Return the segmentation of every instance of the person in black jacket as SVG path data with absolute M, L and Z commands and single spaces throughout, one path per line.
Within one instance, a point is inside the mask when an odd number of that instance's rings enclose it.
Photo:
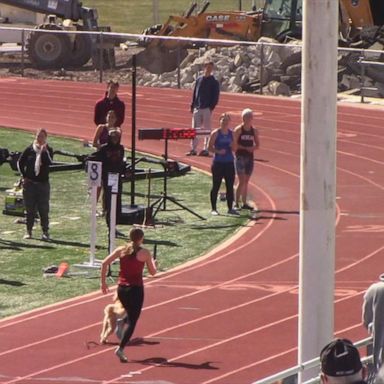
M 123 101 L 119 98 L 117 94 L 119 89 L 119 82 L 111 80 L 107 84 L 107 89 L 103 98 L 97 101 L 94 110 L 94 122 L 96 126 L 107 123 L 106 119 L 108 111 L 112 110 L 115 112 L 116 116 L 115 126 L 121 127 L 124 121 L 125 117 L 125 105 Z
M 49 167 L 52 163 L 53 155 L 53 150 L 47 143 L 47 131 L 44 129 L 39 129 L 32 144 L 25 149 L 18 160 L 18 168 L 23 178 L 23 196 L 26 212 L 26 222 L 27 232 L 24 238 L 28 239 L 32 238 L 32 231 L 37 210 L 39 214 L 41 226 L 43 232 L 42 236 L 42 240 L 48 241 L 50 239 L 49 234 L 49 208 L 50 194 L 49 171 Z
M 104 193 L 103 196 L 103 205 L 106 210 L 106 221 L 109 229 L 110 227 L 111 201 L 112 189 L 108 184 L 108 173 L 118 173 L 120 176 L 124 171 L 124 146 L 120 144 L 121 137 L 121 133 L 120 129 L 111 129 L 108 134 L 108 142 L 104 144 L 94 153 L 89 156 L 87 160 L 98 161 L 102 162 L 102 184 Z M 116 216 L 121 212 L 121 199 L 122 185 L 121 178 L 119 175 L 119 182 L 118 186 Z
M 219 100 L 220 88 L 219 83 L 213 75 L 214 63 L 210 61 L 204 64 L 204 74 L 197 78 L 194 88 L 190 110 L 193 115 L 192 122 L 192 128 L 211 131 L 211 115 Z M 199 141 L 198 135 L 196 138 L 191 141 L 191 150 L 186 154 L 189 156 L 197 155 L 197 149 Z M 208 147 L 209 132 L 204 137 L 204 145 L 203 150 L 199 152 L 199 156 L 209 156 Z

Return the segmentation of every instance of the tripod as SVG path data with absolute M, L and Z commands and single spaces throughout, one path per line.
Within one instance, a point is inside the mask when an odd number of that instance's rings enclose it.
M 206 219 L 183 204 L 177 201 L 174 197 L 168 196 L 167 189 L 167 175 L 170 168 L 168 160 L 168 139 L 167 137 L 163 140 L 165 141 L 164 160 L 164 172 L 163 187 L 163 191 L 159 199 L 154 202 L 151 206 L 153 212 L 152 217 L 154 219 L 161 206 L 163 206 L 163 210 L 166 210 L 166 202 L 168 201 L 176 205 L 192 214 L 202 220 L 206 220 Z

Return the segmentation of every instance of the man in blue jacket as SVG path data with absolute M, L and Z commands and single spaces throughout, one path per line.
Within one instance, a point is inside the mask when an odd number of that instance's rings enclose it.
M 193 114 L 192 123 L 192 128 L 199 129 L 203 129 L 206 131 L 211 131 L 211 115 L 218 102 L 220 91 L 219 83 L 212 74 L 214 67 L 214 63 L 210 61 L 205 63 L 204 64 L 204 71 L 203 75 L 198 77 L 195 84 L 193 94 L 191 105 L 191 113 Z M 189 156 L 197 155 L 197 149 L 199 142 L 199 135 L 197 131 L 197 135 L 195 139 L 191 140 L 191 150 L 186 154 Z M 208 141 L 209 133 L 207 132 L 204 136 L 204 145 L 203 150 L 198 154 L 201 156 L 209 156 L 208 147 Z

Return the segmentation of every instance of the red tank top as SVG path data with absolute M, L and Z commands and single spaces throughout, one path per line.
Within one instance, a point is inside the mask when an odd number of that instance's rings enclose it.
M 143 271 L 145 263 L 138 260 L 136 256 L 140 248 L 133 253 L 134 254 L 124 256 L 120 258 L 120 270 L 118 284 L 120 285 L 143 286 Z

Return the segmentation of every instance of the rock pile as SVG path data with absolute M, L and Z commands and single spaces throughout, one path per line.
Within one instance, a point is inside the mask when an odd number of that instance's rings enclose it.
M 261 85 L 264 93 L 290 95 L 292 91 L 299 90 L 298 86 L 300 82 L 300 68 L 296 68 L 301 59 L 301 48 L 299 44 L 275 45 L 269 45 L 276 42 L 271 39 L 263 39 L 262 42 L 269 43 L 262 46 L 258 45 L 223 47 L 217 47 L 190 51 L 189 55 L 180 63 L 180 84 L 182 88 L 192 88 L 197 77 L 201 72 L 202 64 L 207 60 L 212 60 L 215 64 L 215 76 L 221 84 L 221 90 L 231 92 L 259 92 Z M 138 85 L 158 87 L 177 87 L 177 71 L 159 74 L 144 73 L 138 81 Z
M 295 94 L 299 94 L 301 90 L 301 42 L 298 41 L 283 45 L 279 44 L 271 38 L 261 38 L 258 45 L 206 48 L 197 50 L 192 50 L 180 65 L 180 88 L 192 89 L 197 76 L 201 73 L 202 65 L 207 59 L 215 63 L 215 76 L 220 81 L 222 91 L 238 93 L 242 92 L 289 96 Z M 339 54 L 339 92 L 354 89 L 360 89 L 360 77 L 361 67 L 358 63 L 359 54 L 355 54 L 346 51 Z M 157 87 L 178 87 L 178 75 L 177 71 L 158 75 L 144 72 L 138 81 L 138 85 Z M 384 87 L 378 74 L 373 68 L 367 68 L 365 86 L 369 88 L 377 88 L 372 96 L 380 97 Z M 380 69 L 380 74 L 384 72 Z

